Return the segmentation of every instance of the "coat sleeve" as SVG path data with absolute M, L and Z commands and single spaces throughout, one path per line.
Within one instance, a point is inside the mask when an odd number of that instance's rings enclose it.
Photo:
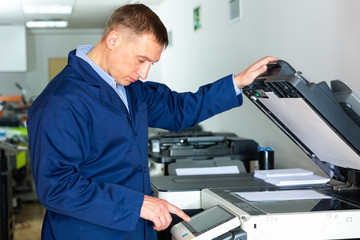
M 39 107 L 35 109 L 31 109 L 31 114 L 29 114 L 28 127 L 33 173 L 40 202 L 49 210 L 59 214 L 69 216 L 88 222 L 110 228 L 123 231 L 133 231 L 139 219 L 140 211 L 144 198 L 144 194 L 116 184 L 106 183 L 97 183 L 90 179 L 85 179 L 80 172 L 81 164 L 91 164 L 89 159 L 89 153 L 90 149 L 88 123 L 89 120 L 77 112 L 77 105 L 72 109 L 67 106 L 62 106 L 62 101 L 58 99 L 47 104 L 45 109 Z M 87 158 L 88 161 L 82 161 Z
M 170 90 L 169 88 L 162 84 L 150 82 L 146 82 L 146 101 L 148 106 L 149 126 L 178 131 L 197 124 L 204 120 L 222 112 L 226 111 L 232 108 L 240 106 L 242 103 L 242 94 L 236 95 L 234 87 L 232 75 L 229 75 L 211 84 L 204 85 L 195 93 L 188 92 L 184 93 L 178 93 Z

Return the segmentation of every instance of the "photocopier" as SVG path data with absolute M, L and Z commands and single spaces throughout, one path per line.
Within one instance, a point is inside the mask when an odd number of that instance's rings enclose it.
M 327 183 L 322 184 L 287 186 L 279 186 L 268 183 L 249 174 L 243 176 L 238 183 L 227 187 L 213 187 L 200 189 L 201 199 L 199 204 L 203 211 L 199 212 L 192 216 L 189 223 L 182 221 L 171 226 L 172 239 L 236 239 L 240 240 L 287 239 L 360 239 L 360 105 L 360 98 L 348 85 L 339 80 L 331 81 L 329 85 L 325 82 L 316 83 L 310 82 L 299 72 L 282 59 L 269 64 L 266 72 L 255 79 L 253 83 L 244 89 L 244 94 L 317 164 L 331 180 Z M 186 178 L 178 178 L 178 182 L 187 183 Z M 177 191 L 181 193 L 180 186 Z M 273 198 L 267 196 L 278 196 Z
M 251 163 L 258 162 L 258 144 L 255 140 L 238 137 L 235 133 L 225 132 L 220 132 L 202 131 L 200 126 L 196 129 L 190 129 L 178 132 L 172 131 L 159 133 L 149 137 L 148 151 L 150 171 L 150 176 L 188 175 L 186 171 L 189 170 L 195 171 L 197 169 L 210 170 L 210 168 L 216 168 L 224 167 L 226 172 L 225 166 L 234 166 L 237 172 L 250 172 L 252 167 Z M 226 168 L 231 172 L 232 168 Z

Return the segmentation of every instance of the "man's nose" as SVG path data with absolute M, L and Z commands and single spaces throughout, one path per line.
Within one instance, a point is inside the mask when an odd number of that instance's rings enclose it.
M 151 65 L 151 63 L 144 63 L 144 65 L 140 68 L 139 68 L 138 72 L 137 72 L 141 79 L 145 80 L 147 78 Z

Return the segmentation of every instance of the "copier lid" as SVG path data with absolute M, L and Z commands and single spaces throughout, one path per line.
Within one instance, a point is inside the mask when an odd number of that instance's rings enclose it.
M 360 98 L 345 84 L 339 81 L 332 83 L 332 89 L 324 82 L 317 84 L 309 82 L 298 72 L 297 72 L 285 61 L 279 60 L 268 65 L 268 70 L 257 78 L 253 83 L 244 89 L 245 95 L 258 107 L 279 127 L 312 159 L 331 177 L 334 167 L 337 167 L 360 170 L 360 127 L 359 120 Z

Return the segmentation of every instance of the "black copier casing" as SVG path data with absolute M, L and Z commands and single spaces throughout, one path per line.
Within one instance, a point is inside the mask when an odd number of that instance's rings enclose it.
M 188 166 L 194 165 L 195 168 L 198 163 L 215 160 L 215 163 L 217 159 L 226 158 L 230 160 L 240 160 L 244 166 L 247 172 L 251 172 L 250 161 L 258 161 L 258 143 L 253 140 L 239 137 L 233 133 L 202 131 L 182 131 L 178 132 L 163 132 L 149 138 L 148 152 L 149 162 L 151 163 L 164 165 L 164 175 L 175 175 L 170 165 L 183 166 L 189 163 Z

